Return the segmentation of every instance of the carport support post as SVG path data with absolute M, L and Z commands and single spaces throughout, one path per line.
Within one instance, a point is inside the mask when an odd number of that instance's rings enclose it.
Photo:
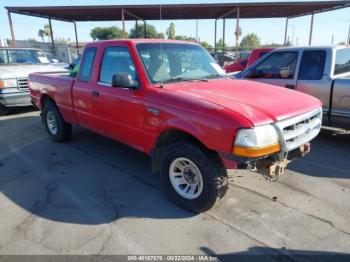
M 135 35 L 137 39 L 138 37 L 138 20 L 135 20 Z
M 240 32 L 239 27 L 240 29 L 239 25 L 240 13 L 240 9 L 238 6 L 236 12 L 236 49 L 235 47 L 236 51 L 235 49 L 236 57 L 236 61 L 238 61 L 238 51 L 239 35 L 239 30 Z
M 217 49 L 217 19 L 215 19 L 215 23 L 214 36 L 214 53 L 216 53 Z
M 144 38 L 147 38 L 146 25 L 146 21 L 144 21 Z
M 75 34 L 76 46 L 76 50 L 79 57 L 79 46 L 78 41 L 77 30 L 76 23 L 77 22 L 73 21 L 74 25 Z
M 310 30 L 309 41 L 309 45 L 311 45 L 312 41 L 313 27 L 314 17 L 314 13 L 312 13 L 311 18 Z
M 287 44 L 287 38 L 288 26 L 289 18 L 287 17 L 286 19 L 285 28 L 284 43 L 285 47 Z
M 223 22 L 223 51 L 225 51 L 225 21 L 226 21 L 224 17 Z
M 53 53 L 56 54 L 54 40 L 52 27 L 51 18 L 47 19 L 49 20 L 49 24 L 50 32 L 51 41 L 52 45 Z
M 11 16 L 11 12 L 9 11 L 8 11 L 8 18 L 11 34 L 12 42 L 12 46 L 15 47 L 16 45 L 15 41 L 15 37 L 14 33 L 12 20 Z
M 124 9 L 122 8 L 121 12 L 122 24 L 122 28 L 123 34 L 122 38 L 126 37 L 125 36 L 125 22 Z

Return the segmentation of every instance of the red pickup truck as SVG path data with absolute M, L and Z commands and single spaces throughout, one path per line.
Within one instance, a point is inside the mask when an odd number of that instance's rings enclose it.
M 246 68 L 252 64 L 260 58 L 266 54 L 271 52 L 274 49 L 270 48 L 261 48 L 257 49 L 254 49 L 251 53 L 249 57 L 249 58 L 237 61 L 237 62 L 227 65 L 224 68 L 227 74 L 228 73 L 239 72 L 244 70 Z
M 207 51 L 197 44 L 179 41 L 161 40 L 129 40 L 107 41 L 89 43 L 85 48 L 77 78 L 66 75 L 33 73 L 28 77 L 32 102 L 42 111 L 42 118 L 50 137 L 54 140 L 60 142 L 67 140 L 71 134 L 71 124 L 77 124 L 111 138 L 122 142 L 151 156 L 153 169 L 160 172 L 165 190 L 172 200 L 185 208 L 199 212 L 208 210 L 223 197 L 228 187 L 227 176 L 227 169 L 245 167 L 275 179 L 282 174 L 288 162 L 297 157 L 301 157 L 309 151 L 309 143 L 320 131 L 322 114 L 320 101 L 307 95 L 294 91 L 244 80 L 234 80 L 226 76 Z

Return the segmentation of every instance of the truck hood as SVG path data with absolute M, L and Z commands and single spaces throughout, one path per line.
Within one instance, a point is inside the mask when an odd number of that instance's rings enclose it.
M 31 73 L 38 72 L 42 73 L 47 72 L 68 72 L 68 70 L 59 65 L 47 64 L 38 65 L 38 64 L 33 65 L 31 64 L 13 64 L 9 65 L 0 65 L 0 79 L 13 78 L 23 78 L 27 77 Z
M 246 80 L 217 79 L 206 82 L 186 82 L 166 84 L 164 88 L 170 89 L 174 92 L 206 101 L 223 107 L 240 114 L 245 117 L 254 125 L 259 125 L 274 122 L 313 110 L 321 107 L 321 102 L 315 98 L 305 94 L 296 91 L 270 85 Z

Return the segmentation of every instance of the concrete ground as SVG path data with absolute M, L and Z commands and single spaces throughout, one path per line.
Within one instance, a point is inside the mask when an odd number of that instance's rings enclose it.
M 230 171 L 230 189 L 221 205 L 207 212 L 198 215 L 182 210 L 167 200 L 161 189 L 159 176 L 150 173 L 150 162 L 147 156 L 121 144 L 79 128 L 74 129 L 72 140 L 63 144 L 51 142 L 41 124 L 38 112 L 27 111 L 0 118 L 0 254 L 176 254 L 218 254 L 228 258 L 231 254 L 265 254 L 281 256 L 295 255 L 350 254 L 350 135 L 333 134 L 325 131 L 312 143 L 312 153 L 303 159 L 294 162 L 278 182 L 270 183 L 259 175 L 244 171 Z

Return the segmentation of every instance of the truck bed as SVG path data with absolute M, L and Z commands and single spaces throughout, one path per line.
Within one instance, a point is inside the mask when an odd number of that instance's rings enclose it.
M 75 122 L 73 110 L 72 89 L 73 85 L 75 81 L 75 78 L 70 77 L 68 73 L 33 73 L 29 75 L 29 84 L 31 91 L 31 98 L 33 103 L 40 109 L 42 109 L 42 99 L 46 99 L 44 95 L 40 100 L 41 94 L 46 94 L 52 98 L 56 103 L 62 114 L 65 120 L 71 122 Z

